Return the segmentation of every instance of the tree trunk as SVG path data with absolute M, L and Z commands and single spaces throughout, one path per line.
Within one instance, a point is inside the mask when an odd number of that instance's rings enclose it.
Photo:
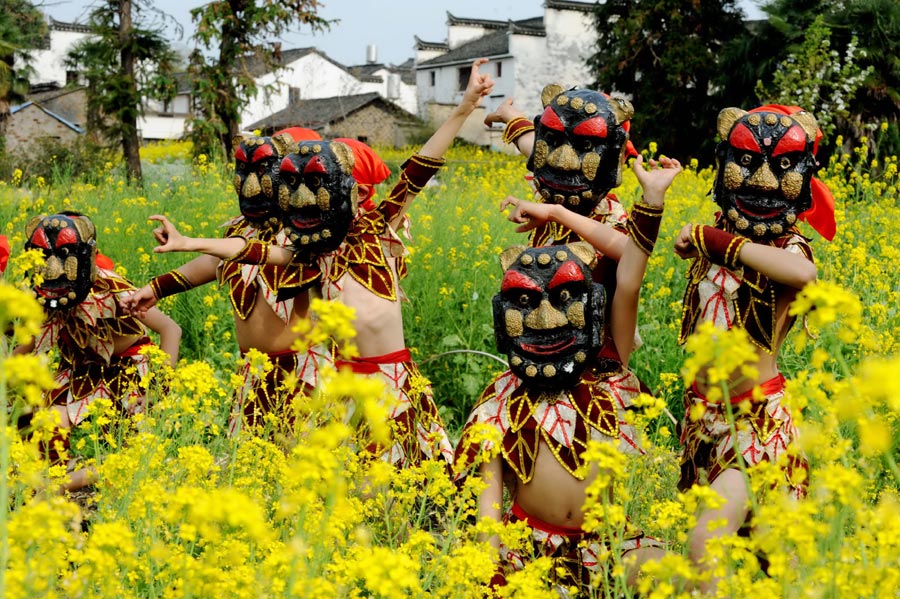
M 121 70 L 123 80 L 128 87 L 130 97 L 135 101 L 139 101 L 137 91 L 135 75 L 135 61 L 131 38 L 133 33 L 132 14 L 132 0 L 119 0 L 119 31 Z M 121 112 L 122 126 L 122 146 L 127 178 L 130 182 L 142 185 L 142 172 L 139 152 L 140 144 L 137 128 L 137 116 L 139 112 L 139 106 L 133 106 L 131 110 L 125 110 Z
M 219 90 L 215 104 L 215 110 L 224 127 L 224 131 L 220 131 L 219 138 L 221 146 L 224 150 L 226 157 L 231 157 L 233 151 L 232 140 L 237 134 L 239 130 L 239 116 L 236 112 L 235 105 L 237 95 L 232 76 L 225 76 L 223 84 L 223 89 Z M 236 61 L 240 59 L 237 41 L 238 34 L 233 24 L 227 23 L 223 26 L 222 39 L 220 46 L 219 67 L 222 73 L 232 73 L 236 66 Z

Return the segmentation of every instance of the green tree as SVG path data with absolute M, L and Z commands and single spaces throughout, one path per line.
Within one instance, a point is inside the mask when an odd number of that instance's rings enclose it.
M 28 72 L 28 50 L 39 47 L 42 40 L 47 33 L 46 23 L 40 11 L 28 0 L 0 0 L 0 137 L 4 136 L 10 113 L 12 103 L 23 100 L 29 89 Z
M 163 24 L 154 17 L 165 17 L 140 0 L 109 0 L 99 4 L 91 11 L 88 22 L 93 32 L 92 38 L 82 41 L 70 53 L 68 62 L 82 73 L 87 81 L 89 126 L 107 140 L 121 146 L 128 180 L 141 184 L 142 172 L 139 154 L 140 142 L 137 123 L 142 114 L 145 100 L 150 98 L 164 100 L 172 98 L 175 91 L 175 81 L 172 75 L 177 58 L 163 35 Z
M 858 42 L 854 36 L 841 53 L 831 47 L 831 30 L 825 23 L 825 17 L 819 14 L 808 28 L 803 43 L 780 64 L 773 77 L 773 89 L 766 91 L 761 84 L 757 86 L 757 92 L 763 102 L 798 105 L 813 113 L 826 139 L 831 138 L 836 126 L 836 120 L 840 117 L 846 119 L 850 116 L 851 103 L 856 93 L 872 70 L 871 66 L 864 69 L 859 64 L 860 52 L 857 48 Z
M 596 51 L 587 61 L 599 89 L 630 94 L 635 107 L 634 134 L 640 141 L 656 140 L 665 153 L 683 158 L 700 156 L 703 151 L 711 149 L 722 90 L 715 87 L 719 58 L 726 43 L 739 35 L 743 28 L 743 14 L 733 0 L 609 0 L 596 6 L 595 25 L 598 36 Z
M 327 29 L 330 23 L 316 14 L 319 4 L 318 0 L 214 0 L 190 12 L 196 27 L 194 38 L 199 48 L 191 56 L 190 72 L 193 83 L 193 95 L 202 115 L 191 120 L 191 132 L 196 151 L 231 154 L 231 139 L 238 133 L 242 108 L 261 91 L 254 75 L 262 71 L 271 71 L 281 67 L 277 40 L 295 26 L 308 26 L 313 32 Z

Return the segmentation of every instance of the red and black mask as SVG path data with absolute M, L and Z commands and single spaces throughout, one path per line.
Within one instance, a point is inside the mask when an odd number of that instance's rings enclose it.
M 628 133 L 625 124 L 633 115 L 633 107 L 626 99 L 609 98 L 597 91 L 582 89 L 563 90 L 559 85 L 546 86 L 542 93 L 543 113 L 535 118 L 535 145 L 527 166 L 533 173 L 535 186 L 545 202 L 558 204 L 586 216 L 608 192 L 621 183 L 621 171 L 625 156 Z
M 233 184 L 238 196 L 241 212 L 246 220 L 257 225 L 266 225 L 277 227 L 280 223 L 280 211 L 278 203 L 278 196 L 280 184 L 279 170 L 282 158 L 289 153 L 296 150 L 296 145 L 288 135 L 278 135 L 271 137 L 252 137 L 235 138 L 235 171 Z
M 69 309 L 86 299 L 97 277 L 95 237 L 95 228 L 90 219 L 84 216 L 56 214 L 49 216 L 33 218 L 26 226 L 26 249 L 36 249 L 43 252 L 46 261 L 35 274 L 41 275 L 42 281 L 33 287 L 39 303 L 48 309 Z
M 816 120 L 809 112 L 799 112 L 789 115 L 761 110 L 749 113 L 737 108 L 726 108 L 718 116 L 718 131 L 722 140 L 716 149 L 718 168 L 714 189 L 714 199 L 733 226 L 744 235 L 759 238 L 771 238 L 783 235 L 812 204 L 811 181 L 819 166 L 815 157 Z
M 358 186 L 352 175 L 354 164 L 354 156 L 350 147 L 340 142 L 300 142 L 297 152 L 290 154 L 283 159 L 280 170 L 282 183 L 279 195 L 279 202 L 283 215 L 283 223 L 296 251 L 309 255 L 316 255 L 331 252 L 338 248 L 346 236 L 356 214 L 358 205 Z
M 513 247 L 505 251 L 500 259 L 505 270 L 500 293 L 493 297 L 495 337 L 499 352 L 507 354 L 511 371 L 528 385 L 548 389 L 560 389 L 576 384 L 589 359 L 597 354 L 601 346 L 605 297 L 603 287 L 592 280 L 591 269 L 596 260 L 594 249 L 584 241 L 571 244 L 530 248 Z

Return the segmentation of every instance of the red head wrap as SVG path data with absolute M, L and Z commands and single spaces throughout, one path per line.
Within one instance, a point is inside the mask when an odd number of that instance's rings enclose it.
M 8 262 L 10 255 L 10 248 L 9 244 L 8 239 L 5 235 L 0 235 L 0 276 L 5 272 Z
M 294 140 L 295 142 L 308 141 L 313 141 L 322 140 L 322 138 L 316 131 L 302 127 L 289 127 L 276 132 L 272 135 L 286 134 L 290 135 Z
M 828 187 L 820 180 L 813 177 L 810 184 L 811 188 L 812 204 L 808 210 L 799 215 L 799 219 L 807 221 L 817 232 L 830 241 L 834 238 L 836 230 L 834 198 Z M 804 109 L 800 107 L 770 104 L 750 110 L 751 113 L 760 112 L 768 112 L 790 116 Z M 817 129 L 814 140 L 813 153 L 817 154 L 819 142 L 823 135 L 820 129 Z
M 352 175 L 358 184 L 371 187 L 373 191 L 362 207 L 367 211 L 375 207 L 373 199 L 374 195 L 374 186 L 382 182 L 390 176 L 391 172 L 382 159 L 375 153 L 373 149 L 363 142 L 355 139 L 347 138 L 335 138 L 334 142 L 341 142 L 351 147 L 354 154 L 355 162 Z

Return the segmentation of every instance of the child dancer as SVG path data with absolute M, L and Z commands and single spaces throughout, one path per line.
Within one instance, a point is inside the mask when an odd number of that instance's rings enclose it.
M 145 397 L 138 384 L 149 371 L 148 357 L 139 353 L 140 348 L 151 343 L 144 326 L 160 334 L 160 348 L 169 354 L 172 365 L 177 361 L 181 330 L 177 324 L 156 308 L 149 309 L 141 316 L 128 315 L 122 309 L 120 303 L 124 295 L 134 290 L 133 286 L 114 272 L 98 266 L 94 224 L 88 217 L 74 212 L 65 213 L 34 217 L 26 226 L 26 249 L 37 249 L 44 253 L 45 263 L 38 271 L 41 281 L 33 287 L 38 301 L 44 308 L 46 319 L 39 334 L 30 345 L 17 347 L 16 352 L 44 353 L 54 348 L 59 349 L 60 359 L 55 378 L 57 387 L 48 394 L 47 402 L 60 416 L 60 428 L 67 430 L 80 424 L 88 415 L 88 406 L 97 398 L 111 399 L 123 413 L 142 410 Z M 65 488 L 74 490 L 91 483 L 93 473 L 82 469 L 71 473 Z M 64 433 L 51 441 L 50 455 L 53 462 L 60 459 L 56 445 L 68 446 L 68 434 Z
M 588 589 L 593 576 L 603 568 L 599 558 L 608 539 L 582 528 L 586 490 L 597 473 L 585 467 L 583 454 L 590 440 L 613 442 L 624 452 L 638 452 L 635 429 L 626 423 L 624 412 L 631 404 L 631 396 L 619 392 L 623 380 L 636 378 L 626 369 L 633 349 L 639 294 L 647 262 L 658 233 L 666 190 L 682 168 L 676 160 L 664 159 L 659 168 L 646 171 L 639 157 L 634 169 L 643 188 L 645 202 L 636 205 L 627 224 L 629 236 L 621 236 L 609 226 L 574 213 L 560 205 L 525 202 L 509 196 L 502 204 L 515 207 L 508 219 L 521 224 L 520 233 L 553 222 L 566 227 L 591 244 L 581 242 L 532 248 L 510 248 L 501 258 L 505 271 L 500 293 L 494 299 L 494 320 L 499 349 L 509 355 L 510 370 L 493 380 L 470 415 L 458 446 L 456 466 L 461 477 L 467 474 L 481 451 L 490 449 L 469 438 L 477 423 L 496 427 L 501 436 L 499 453 L 478 470 L 488 486 L 480 498 L 480 515 L 509 522 L 525 520 L 533 530 L 535 554 L 554 558 L 549 574 L 554 583 Z M 611 306 L 609 327 L 618 360 L 601 353 L 605 307 L 603 287 L 590 279 L 597 252 L 618 254 L 617 289 Z M 627 580 L 633 584 L 640 564 L 663 553 L 658 543 L 629 528 L 621 547 L 631 558 Z M 523 568 L 525 557 L 500 545 L 498 538 L 490 540 L 500 551 L 500 571 L 494 582 L 502 583 L 507 572 Z M 502 509 L 504 483 L 513 501 L 509 510 Z
M 163 225 L 154 232 L 161 245 L 154 251 L 198 251 L 242 262 L 287 264 L 297 259 L 320 274 L 321 296 L 354 307 L 359 357 L 338 362 L 359 373 L 382 379 L 397 399 L 390 415 L 394 436 L 390 448 L 369 448 L 384 459 L 401 467 L 436 457 L 451 462 L 452 450 L 426 380 L 419 373 L 405 345 L 400 300 L 399 278 L 402 274 L 405 249 L 396 231 L 404 222 L 407 206 L 444 162 L 442 157 L 467 117 L 494 86 L 491 78 L 478 72 L 485 59 L 474 61 L 468 83 L 459 105 L 419 151 L 406 162 L 399 181 L 387 199 L 370 211 L 359 211 L 359 187 L 350 179 L 355 163 L 354 153 L 346 144 L 305 142 L 282 162 L 281 175 L 286 187 L 283 200 L 284 222 L 294 251 L 237 237 L 220 240 L 184 238 L 164 216 L 151 217 Z
M 835 232 L 832 197 L 825 186 L 813 177 L 818 167 L 815 155 L 820 134 L 813 116 L 799 108 L 770 105 L 746 112 L 736 108 L 725 108 L 718 117 L 718 167 L 713 198 L 721 210 L 713 225 L 685 224 L 675 239 L 675 252 L 681 259 L 693 259 L 687 277 L 680 341 L 684 342 L 701 321 L 713 321 L 719 328 L 743 327 L 757 347 L 756 379 L 733 373 L 723 402 L 707 400 L 710 388 L 703 371 L 684 395 L 685 411 L 681 439 L 683 446 L 682 474 L 679 487 L 683 490 L 695 484 L 707 484 L 726 500 L 723 507 L 702 513 L 690 539 L 690 556 L 704 569 L 713 567 L 702 560 L 708 539 L 738 531 L 749 519 L 749 489 L 739 466 L 778 460 L 783 453 L 789 454 L 783 463 L 785 483 L 798 498 L 805 494 L 807 467 L 804 457 L 788 449 L 797 435 L 790 412 L 781 402 L 785 383 L 777 364 L 778 353 L 794 320 L 787 309 L 799 290 L 818 276 L 808 240 L 794 227 L 798 219 L 805 219 L 830 241 Z M 733 435 L 724 401 L 731 401 L 735 418 Z M 736 409 L 741 402 L 749 402 L 749 411 Z M 702 587 L 711 589 L 716 581 L 705 581 Z M 710 523 L 725 523 L 710 530 Z M 703 413 L 697 420 L 689 414 Z

